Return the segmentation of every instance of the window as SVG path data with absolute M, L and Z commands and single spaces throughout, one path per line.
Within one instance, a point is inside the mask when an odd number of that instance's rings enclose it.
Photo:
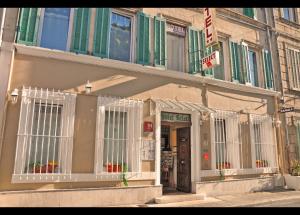
M 274 139 L 274 131 L 272 123 L 272 118 L 269 116 L 263 116 L 250 114 L 250 130 L 252 147 L 251 148 L 253 154 L 252 155 L 252 162 L 253 168 L 273 167 L 277 167 L 276 160 L 276 145 Z
M 108 97 L 98 97 L 98 106 L 96 134 L 96 141 L 95 170 L 97 174 L 106 174 L 119 173 L 123 171 L 136 172 L 140 172 L 141 170 L 140 154 L 142 130 L 141 131 L 142 122 L 143 102 L 141 101 Z
M 23 88 L 17 142 L 14 174 L 17 175 L 27 174 L 25 175 L 46 174 L 71 174 L 73 135 L 75 108 L 76 95 L 67 93 L 57 92 L 40 89 Z
M 239 131 L 238 127 L 239 123 L 238 116 L 236 113 L 232 112 L 221 111 L 217 111 L 217 113 L 213 114 L 213 121 L 211 121 L 211 125 L 212 125 L 211 129 L 213 130 L 212 139 L 212 146 L 215 152 L 215 158 L 211 161 L 215 160 L 216 164 L 212 164 L 218 169 L 228 169 L 239 168 L 239 159 L 240 161 L 239 152 Z
M 252 50 L 248 50 L 249 66 L 250 82 L 253 86 L 258 86 L 256 87 L 260 86 L 258 84 L 258 78 L 257 65 L 257 61 L 256 52 Z
M 219 45 L 220 61 L 220 65 L 216 66 L 214 69 L 214 76 L 216 79 L 225 80 L 224 67 L 224 46 L 223 42 L 219 41 Z
M 65 51 L 67 49 L 67 45 L 69 26 L 70 12 L 71 8 L 45 8 L 44 13 L 42 28 L 42 32 L 41 37 L 40 46 L 43 47 L 52 49 L 56 49 Z
M 167 34 L 167 68 L 170 70 L 172 70 L 184 72 L 184 64 L 185 56 L 184 47 L 185 37 L 181 35 L 175 34 L 171 31 L 168 31 Z M 168 29 L 172 29 L 176 27 L 176 29 L 181 28 L 183 27 L 176 26 L 172 28 L 173 27 L 169 27 L 170 24 L 168 22 L 167 26 Z M 185 29 L 182 31 L 185 32 Z
M 254 8 L 243 8 L 243 14 L 251 18 L 256 19 L 257 15 L 256 17 L 256 9 Z
M 300 51 L 295 49 L 287 48 L 286 50 L 287 62 L 287 66 L 289 77 L 289 82 L 290 88 L 295 89 L 300 89 Z
M 131 24 L 131 18 L 126 16 L 121 15 L 113 12 L 111 16 L 111 22 L 110 37 L 109 54 L 109 58 L 123 61 L 130 62 L 131 56 Z
M 230 168 L 230 163 L 226 161 L 228 161 L 226 141 L 226 132 L 225 121 L 224 119 L 216 118 L 214 124 L 215 122 L 215 132 L 216 156 L 217 160 L 216 164 L 218 169 L 224 169 Z
M 282 17 L 287 20 L 294 22 L 296 22 L 296 12 L 295 8 L 283 8 L 283 12 Z

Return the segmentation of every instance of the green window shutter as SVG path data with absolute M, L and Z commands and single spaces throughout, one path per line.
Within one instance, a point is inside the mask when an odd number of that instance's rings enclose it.
M 188 30 L 189 34 L 189 73 L 194 74 L 200 71 L 200 66 L 201 68 L 200 61 L 200 52 L 199 35 L 199 31 L 195 30 L 190 27 L 189 28 Z
M 243 8 L 243 14 L 251 18 L 254 18 L 255 16 L 254 12 L 254 8 Z
M 111 13 L 111 9 L 109 8 L 98 8 L 96 9 L 95 28 L 94 32 L 93 51 L 93 55 L 96 56 L 104 58 L 108 58 L 109 40 L 110 19 Z
M 241 76 L 240 63 L 240 49 L 238 43 L 232 42 L 231 40 L 230 45 L 230 54 L 232 77 L 232 81 L 234 82 L 238 82 L 238 83 L 242 82 Z
M 22 8 L 20 14 L 18 32 L 17 39 L 17 43 L 21 43 L 27 45 L 36 45 L 37 40 L 38 24 L 39 24 L 40 10 L 39 8 Z
M 147 15 L 141 12 L 140 11 L 137 15 L 137 35 L 138 33 L 137 40 L 137 63 L 139 64 L 146 65 L 150 65 L 150 17 Z
M 71 51 L 74 52 L 85 54 L 87 54 L 88 48 L 89 31 L 90 27 L 89 28 L 90 22 L 90 9 L 88 8 L 76 8 L 75 10 L 74 17 L 73 32 L 72 36 Z
M 155 66 L 165 67 L 166 65 L 167 60 L 166 51 L 166 23 L 165 19 L 154 16 L 154 58 Z
M 263 50 L 262 52 L 263 58 L 263 63 L 265 82 L 265 87 L 268 89 L 273 89 L 273 73 L 271 57 L 271 53 L 267 50 Z
M 205 34 L 202 30 L 201 33 L 201 49 L 200 53 L 201 59 L 205 57 L 206 56 L 207 56 L 212 53 L 213 50 L 212 47 L 210 47 L 206 48 L 205 43 Z M 212 68 L 210 69 L 206 69 L 204 72 L 205 76 L 213 77 L 214 75 L 214 69 Z M 202 68 L 201 69 L 202 71 Z
M 249 59 L 248 50 L 248 46 L 247 44 L 242 42 L 240 46 L 241 50 L 241 59 L 242 65 L 241 63 L 242 67 L 242 77 L 241 77 L 244 83 L 248 83 L 252 82 L 250 80 L 250 76 Z

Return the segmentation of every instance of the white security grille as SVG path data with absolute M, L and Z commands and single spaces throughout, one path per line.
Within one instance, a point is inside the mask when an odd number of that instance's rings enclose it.
M 250 114 L 250 131 L 251 137 L 252 163 L 252 167 L 255 168 L 273 167 L 277 167 L 276 156 L 276 145 L 274 139 L 274 130 L 271 117 L 266 115 L 262 116 L 263 115 L 258 115 Z
M 234 112 L 221 111 L 217 111 L 217 112 L 211 115 L 211 122 L 212 152 L 212 156 L 215 156 L 212 160 L 212 166 L 218 169 L 226 169 L 239 168 L 239 128 L 238 130 L 239 121 L 238 114 Z
M 141 152 L 142 128 L 143 101 L 105 96 L 98 97 L 96 140 L 96 145 L 95 168 L 96 173 L 109 173 L 107 174 L 119 173 L 123 171 L 134 172 L 141 172 L 140 156 Z
M 76 95 L 69 93 L 51 91 L 42 89 L 32 88 L 27 89 L 23 87 L 17 140 L 14 175 L 31 174 L 71 174 L 72 151 Z

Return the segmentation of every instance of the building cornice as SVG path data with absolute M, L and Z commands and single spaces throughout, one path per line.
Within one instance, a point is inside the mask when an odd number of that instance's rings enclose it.
M 20 54 L 38 57 L 54 59 L 58 60 L 74 62 L 79 63 L 100 66 L 112 69 L 125 70 L 125 71 L 141 73 L 149 75 L 172 78 L 174 79 L 187 81 L 203 85 L 209 85 L 233 90 L 247 93 L 264 95 L 271 96 L 278 96 L 281 94 L 276 91 L 250 86 L 235 83 L 211 78 L 202 76 L 198 74 L 197 75 L 193 75 L 186 73 L 177 72 L 170 70 L 163 70 L 156 67 L 147 66 L 143 66 L 143 65 L 125 62 L 109 59 L 101 59 L 98 57 L 91 56 L 78 54 L 56 50 L 50 50 L 45 48 L 28 46 L 23 45 L 19 44 L 14 44 L 17 54 Z

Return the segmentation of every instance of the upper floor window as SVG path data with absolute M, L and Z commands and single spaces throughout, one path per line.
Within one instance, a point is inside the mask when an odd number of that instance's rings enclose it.
M 179 71 L 184 72 L 185 48 L 185 44 L 184 46 L 185 40 L 185 28 L 171 24 L 167 23 L 167 68 L 171 70 Z
M 75 111 L 76 94 L 63 93 L 39 89 L 23 88 L 22 95 L 17 142 L 14 175 L 47 173 L 56 174 L 71 174 L 72 155 L 73 135 Z
M 243 8 L 243 14 L 251 18 L 256 19 L 257 19 L 256 12 L 256 8 Z
M 290 88 L 299 90 L 300 88 L 300 51 L 295 49 L 287 48 L 286 51 L 287 67 L 288 71 L 289 83 Z
M 67 49 L 67 45 L 69 29 L 70 15 L 70 8 L 45 8 L 44 10 L 44 14 L 41 25 L 41 31 L 40 46 L 43 47 L 52 49 L 65 50 Z
M 287 20 L 294 22 L 296 22 L 296 9 L 294 8 L 283 8 L 283 12 L 282 17 Z
M 220 65 L 216 66 L 214 69 L 214 76 L 216 79 L 225 80 L 225 75 L 224 71 L 225 73 L 224 60 L 224 41 L 219 41 L 219 53 L 220 61 Z
M 256 52 L 252 50 L 248 50 L 249 66 L 250 79 L 250 83 L 254 86 L 259 86 L 258 84 L 258 80 L 257 63 L 257 59 Z
M 130 62 L 131 56 L 131 39 L 132 35 L 131 31 L 132 27 L 132 22 L 130 17 L 126 16 L 113 12 L 111 15 L 110 35 L 109 52 L 109 58 L 123 61 Z

